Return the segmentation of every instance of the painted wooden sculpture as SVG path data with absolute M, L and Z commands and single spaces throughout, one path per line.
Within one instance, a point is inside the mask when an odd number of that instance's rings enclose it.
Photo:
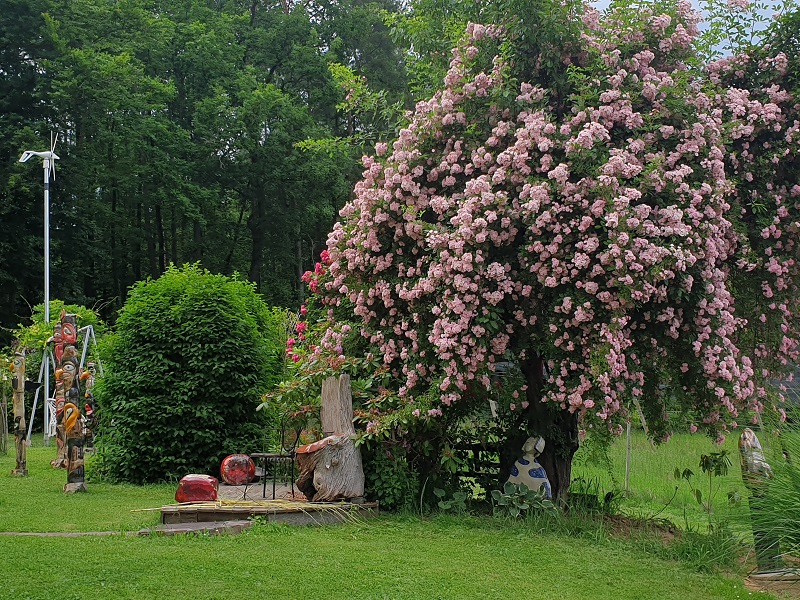
M 739 439 L 739 447 L 743 479 L 745 484 L 751 492 L 750 507 L 756 558 L 759 574 L 779 570 L 784 567 L 779 547 L 779 542 L 776 535 L 760 523 L 759 515 L 765 509 L 764 498 L 766 480 L 772 478 L 773 474 L 772 468 L 766 460 L 759 439 L 751 428 L 745 428 Z
M 84 420 L 80 410 L 79 372 L 78 352 L 75 346 L 77 339 L 76 315 L 67 313 L 62 309 L 60 323 L 55 326 L 54 336 L 49 340 L 53 342 L 53 352 L 56 362 L 56 377 L 55 399 L 57 454 L 56 459 L 50 462 L 55 468 L 65 468 L 67 472 L 67 483 L 64 487 L 64 492 L 69 493 L 87 490 L 84 480 Z
M 356 432 L 353 423 L 352 395 L 349 376 L 345 374 L 338 378 L 330 377 L 323 382 L 321 416 L 323 432 L 327 435 L 324 439 L 297 449 L 297 462 L 300 473 L 295 485 L 309 500 L 318 501 L 350 500 L 363 497 L 364 489 L 364 476 L 361 455 L 353 440 Z
M 537 459 L 544 449 L 545 443 L 543 437 L 529 437 L 526 441 L 522 448 L 523 456 L 516 461 L 511 470 L 511 473 L 508 481 L 514 483 L 524 485 L 533 491 L 537 491 L 541 490 L 546 498 L 552 497 L 551 487 L 545 470 L 540 464 Z
M 89 361 L 80 376 L 80 380 L 84 383 L 84 430 L 85 444 L 86 448 L 94 448 L 94 437 L 97 425 L 97 406 L 92 392 L 96 379 L 96 363 Z
M 12 379 L 13 395 L 13 415 L 16 456 L 16 467 L 11 471 L 11 475 L 24 476 L 28 475 L 26 460 L 26 451 L 27 447 L 25 438 L 26 430 L 24 397 L 25 385 L 25 361 L 24 354 L 17 352 L 14 356 L 12 367 L 13 375 Z

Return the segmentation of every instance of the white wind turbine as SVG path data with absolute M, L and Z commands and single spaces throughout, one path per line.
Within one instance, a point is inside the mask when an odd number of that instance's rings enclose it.
M 58 138 L 58 133 L 54 137 L 51 131 L 51 143 L 49 151 L 41 152 L 26 150 L 18 161 L 23 163 L 35 156 L 43 159 L 44 181 L 44 315 L 45 323 L 49 324 L 50 317 L 49 296 L 49 241 L 49 187 L 51 175 L 55 181 L 55 162 L 59 157 L 54 151 Z M 44 367 L 44 383 L 45 393 L 49 398 L 49 368 Z M 44 422 L 49 424 L 49 402 L 45 401 L 45 409 Z M 49 445 L 49 438 L 47 426 L 45 425 L 45 445 Z M 46 350 L 42 360 L 43 366 L 48 357 L 48 352 Z M 33 410 L 35 411 L 35 402 Z

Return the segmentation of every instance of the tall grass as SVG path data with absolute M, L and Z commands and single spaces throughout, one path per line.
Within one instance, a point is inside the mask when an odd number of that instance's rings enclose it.
M 675 479 L 674 470 L 691 469 L 695 474 L 695 487 L 702 488 L 704 501 L 708 493 L 708 482 L 699 466 L 701 455 L 727 450 L 733 463 L 726 476 L 712 478 L 713 503 L 711 516 L 714 522 L 744 523 L 747 519 L 748 511 L 746 502 L 730 504 L 729 495 L 746 497 L 746 489 L 743 483 L 738 457 L 737 434 L 729 435 L 721 446 L 701 434 L 676 434 L 665 444 L 653 445 L 641 430 L 633 429 L 629 491 L 624 492 L 626 449 L 626 440 L 624 435 L 612 444 L 605 455 L 583 446 L 576 455 L 573 467 L 573 477 L 595 482 L 603 493 L 614 491 L 620 492 L 619 507 L 622 512 L 632 516 L 665 518 L 686 529 L 707 530 L 708 515 L 693 495 L 692 489 L 686 481 Z
M 753 527 L 768 533 L 768 537 L 777 539 L 783 552 L 800 557 L 800 424 L 796 423 L 784 425 L 769 454 L 768 458 L 773 470 L 773 477 L 764 483 L 763 492 L 758 500 L 759 509 L 752 511 Z

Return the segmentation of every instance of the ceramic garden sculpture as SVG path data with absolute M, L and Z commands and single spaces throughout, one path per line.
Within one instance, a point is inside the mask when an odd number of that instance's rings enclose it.
M 551 487 L 545 470 L 539 463 L 537 459 L 544 449 L 545 443 L 543 437 L 529 437 L 526 441 L 522 448 L 523 456 L 516 461 L 511 470 L 511 474 L 508 481 L 517 484 L 522 484 L 534 491 L 541 490 L 548 499 L 552 497 Z

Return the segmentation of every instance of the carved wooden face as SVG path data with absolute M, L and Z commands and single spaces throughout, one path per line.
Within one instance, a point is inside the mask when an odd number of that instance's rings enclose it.
M 62 374 L 61 378 L 65 389 L 69 389 L 73 386 L 75 378 L 76 372 L 76 368 L 74 362 L 69 361 L 62 364 Z
M 20 353 L 16 353 L 13 360 L 12 367 L 15 376 L 21 379 L 24 378 L 25 361 L 24 356 Z
M 75 347 L 71 345 L 66 345 L 63 350 L 62 361 L 63 362 L 76 358 L 77 358 L 77 351 Z
M 77 330 L 75 324 L 68 322 L 64 322 L 66 323 L 62 323 L 62 337 L 64 344 L 74 344 L 77 338 Z
M 76 427 L 79 421 L 80 416 L 81 416 L 77 406 L 71 403 L 67 403 L 64 407 L 64 425 L 67 432 L 73 431 Z
M 86 395 L 88 396 L 95 382 L 96 371 L 94 362 L 89 362 L 86 369 L 81 375 L 80 379 L 85 382 Z

